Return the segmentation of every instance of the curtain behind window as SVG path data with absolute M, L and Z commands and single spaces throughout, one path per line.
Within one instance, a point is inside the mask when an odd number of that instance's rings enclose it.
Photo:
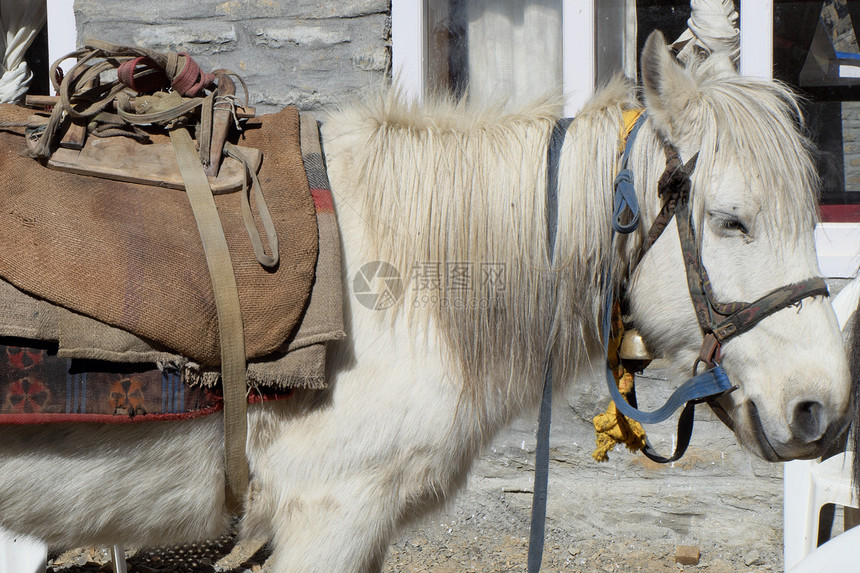
M 470 98 L 480 102 L 505 100 L 514 103 L 525 101 L 554 90 L 560 93 L 562 78 L 562 0 L 452 0 L 447 2 L 428 2 L 429 42 L 428 84 L 434 91 L 445 91 L 459 95 L 468 93 Z
M 473 0 L 468 3 L 468 60 L 471 96 L 479 101 L 492 101 L 504 98 L 514 102 L 527 100 L 551 90 L 560 90 L 562 75 L 562 32 L 561 1 L 555 0 Z

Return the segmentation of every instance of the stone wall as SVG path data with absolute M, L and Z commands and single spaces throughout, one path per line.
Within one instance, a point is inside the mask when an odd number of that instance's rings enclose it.
M 326 0 L 199 0 L 192 2 L 169 0 L 74 0 L 79 46 L 89 37 L 126 45 L 139 45 L 158 50 L 189 52 L 205 69 L 228 68 L 245 78 L 251 93 L 251 105 L 257 106 L 259 112 L 271 112 L 291 103 L 305 109 L 315 109 L 330 105 L 378 84 L 388 78 L 391 59 L 390 0 L 353 0 L 349 2 Z

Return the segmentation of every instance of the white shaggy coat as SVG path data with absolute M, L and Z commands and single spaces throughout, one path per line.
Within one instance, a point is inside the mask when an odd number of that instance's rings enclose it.
M 379 571 L 391 538 L 401 527 L 447 501 L 463 484 L 473 460 L 501 427 L 537 402 L 545 360 L 552 355 L 559 389 L 573 379 L 578 365 L 599 358 L 599 322 L 606 275 L 618 286 L 629 283 L 631 316 L 653 347 L 687 375 L 701 337 L 689 302 L 674 226 L 637 265 L 642 233 L 612 243 L 609 222 L 622 109 L 639 105 L 635 88 L 617 80 L 571 124 L 562 152 L 555 266 L 548 264 L 545 212 L 546 146 L 560 107 L 550 100 L 514 113 L 447 104 L 418 110 L 391 93 L 326 119 L 324 144 L 343 241 L 348 339 L 330 349 L 328 390 L 299 392 L 291 402 L 250 408 L 248 450 L 252 479 L 243 526 L 246 533 L 273 539 L 272 572 Z M 646 228 L 659 206 L 655 183 L 664 167 L 663 144 L 671 141 L 686 156 L 701 154 L 694 178 L 695 225 L 701 236 L 702 254 L 719 297 L 746 299 L 817 272 L 812 241 L 814 185 L 807 148 L 796 127 L 791 96 L 777 85 L 709 74 L 706 63 L 684 70 L 671 60 L 660 36 L 650 39 L 642 56 L 648 118 L 634 147 L 633 162 Z M 165 544 L 216 535 L 224 527 L 221 420 L 214 418 L 136 426 L 67 425 L 31 428 L 0 427 L 0 526 L 63 546 L 91 543 Z M 800 309 L 782 310 L 724 348 L 724 368 L 741 387 L 727 402 L 744 444 L 770 459 L 815 455 L 834 429 L 840 429 L 848 400 L 847 370 L 835 318 L 827 301 L 806 300 Z M 456 296 L 489 303 L 466 308 L 415 302 L 414 268 L 426 264 L 503 265 L 505 288 L 476 281 Z M 365 263 L 384 260 L 397 268 L 406 282 L 400 301 L 386 310 L 369 310 L 352 296 L 351 280 Z M 794 406 L 800 398 L 822 404 L 821 433 L 804 441 L 792 436 Z M 778 130 L 765 157 L 749 133 L 761 125 Z M 438 292 L 451 291 L 443 272 Z M 750 416 L 749 400 L 757 404 L 756 417 Z

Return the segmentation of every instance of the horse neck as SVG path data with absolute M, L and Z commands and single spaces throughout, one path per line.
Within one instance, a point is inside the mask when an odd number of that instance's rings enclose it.
M 607 290 L 610 286 L 617 292 L 620 283 L 629 275 L 644 235 L 643 231 L 656 214 L 656 182 L 665 164 L 662 147 L 651 129 L 644 125 L 635 143 L 630 165 L 634 172 L 635 186 L 642 211 L 643 226 L 630 235 L 613 237 L 611 226 L 615 178 L 617 174 L 623 124 L 622 112 L 635 102 L 628 96 L 606 101 L 579 114 L 571 126 L 560 169 L 558 237 L 555 256 L 556 264 L 560 276 L 555 321 L 555 360 L 565 366 L 565 371 L 584 361 L 599 359 L 601 351 L 599 326 L 602 322 L 603 306 Z
M 569 130 L 559 167 L 558 228 L 553 266 L 547 257 L 546 151 L 556 115 L 550 111 L 509 116 L 497 123 L 484 120 L 458 127 L 436 128 L 442 122 L 417 119 L 415 125 L 393 120 L 385 114 L 351 123 L 340 120 L 336 131 L 343 135 L 328 142 L 329 165 L 338 171 L 336 196 L 347 198 L 350 209 L 357 207 L 355 221 L 363 227 L 344 232 L 344 241 L 367 244 L 363 258 L 390 262 L 414 282 L 426 270 L 439 272 L 438 293 L 450 294 L 450 278 L 444 274 L 456 264 L 481 274 L 484 265 L 494 265 L 503 272 L 504 290 L 495 292 L 477 276 L 474 290 L 454 294 L 483 303 L 468 309 L 432 304 L 416 308 L 404 298 L 398 311 L 415 324 L 433 324 L 451 351 L 453 363 L 463 372 L 464 394 L 477 407 L 491 407 L 489 401 L 504 402 L 517 411 L 517 404 L 535 402 L 547 356 L 553 352 L 557 380 L 566 380 L 597 347 L 600 306 L 606 284 L 604 272 L 611 249 L 610 217 L 621 111 L 630 101 L 615 102 L 580 114 Z M 621 269 L 626 263 L 618 258 L 616 266 Z M 621 274 L 613 267 L 611 277 Z
M 509 402 L 513 411 L 521 400 L 531 400 L 528 389 L 543 370 L 552 305 L 546 273 L 549 269 L 545 210 L 546 148 L 558 108 L 548 105 L 542 110 L 490 120 L 488 115 L 451 120 L 452 109 L 445 118 L 396 116 L 386 110 L 370 110 L 370 117 L 342 116 L 333 120 L 326 131 L 330 173 L 343 229 L 348 272 L 356 272 L 362 261 L 379 260 L 393 264 L 408 282 L 405 296 L 392 311 L 412 325 L 430 325 L 449 350 L 451 365 L 462 373 L 466 402 L 483 409 L 488 401 Z M 472 274 L 469 280 L 453 274 L 461 271 Z M 439 304 L 442 297 L 450 304 Z

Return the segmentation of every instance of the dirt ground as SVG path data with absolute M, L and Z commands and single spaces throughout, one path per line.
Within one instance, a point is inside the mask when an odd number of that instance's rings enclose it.
M 528 525 L 523 519 L 523 506 L 531 504 L 529 492 L 504 490 L 497 500 L 477 500 L 469 496 L 449 510 L 410 530 L 392 545 L 384 569 L 386 573 L 427 572 L 440 573 L 525 572 L 528 548 Z M 591 539 L 572 539 L 569 534 L 549 529 L 546 541 L 542 572 L 668 572 L 699 571 L 711 573 L 732 573 L 742 571 L 782 571 L 780 548 L 768 547 L 727 546 L 717 542 L 700 544 L 701 557 L 698 566 L 680 565 L 675 562 L 676 546 L 671 539 L 641 540 L 635 535 L 612 537 L 595 534 Z M 265 546 L 256 551 L 256 545 L 234 548 L 234 539 L 226 536 L 216 541 L 160 550 L 128 550 L 128 571 L 132 573 L 208 573 L 216 571 L 235 573 L 264 572 L 268 550 Z M 108 562 L 108 550 L 103 548 L 82 548 L 55 555 L 49 564 L 49 571 L 72 573 L 104 573 L 113 571 Z M 490 514 L 488 504 L 503 511 Z
M 744 452 L 727 429 L 703 408 L 698 413 L 692 443 L 684 460 L 662 467 L 626 450 L 611 452 L 609 461 L 599 464 L 590 458 L 594 438 L 589 419 L 604 407 L 600 392 L 586 384 L 554 408 L 546 544 L 543 563 L 543 572 L 693 572 L 782 571 L 782 466 L 766 463 Z M 451 573 L 526 571 L 536 414 L 516 421 L 476 463 L 466 488 L 449 507 L 406 530 L 392 544 L 383 571 Z M 226 559 L 234 541 L 226 537 L 217 541 L 159 551 L 129 551 L 128 570 L 137 573 L 169 572 L 188 573 L 227 571 L 234 573 L 265 571 L 266 547 L 242 546 Z M 81 573 L 110 570 L 105 549 L 78 549 L 52 558 L 49 571 Z M 648 429 L 655 447 L 666 451 L 671 445 L 675 423 L 669 422 Z M 676 550 L 681 545 L 697 547 L 701 555 L 697 565 L 676 564 Z M 653 377 L 654 388 L 659 390 L 659 374 Z M 639 386 L 648 388 L 647 378 Z
M 782 567 L 774 567 L 765 561 L 779 557 L 754 550 L 745 551 L 734 548 L 713 546 L 704 549 L 698 566 L 686 566 L 675 563 L 676 548 L 669 542 L 641 546 L 634 537 L 624 540 L 602 539 L 583 540 L 566 546 L 566 541 L 550 537 L 546 543 L 542 572 L 669 572 L 700 571 L 714 573 L 732 573 L 740 571 L 778 571 Z M 384 569 L 386 573 L 399 572 L 469 573 L 476 572 L 526 572 L 527 536 L 520 537 L 482 527 L 475 530 L 466 522 L 459 524 L 438 523 L 438 527 L 422 528 L 393 545 Z M 215 571 L 234 573 L 263 573 L 268 552 L 266 547 L 225 567 L 221 561 L 232 546 L 231 538 L 219 542 L 152 551 L 128 551 L 127 570 L 132 573 L 209 573 Z M 87 548 L 73 550 L 54 557 L 49 564 L 49 571 L 62 571 L 66 573 L 107 573 L 113 571 L 109 563 L 107 549 Z

